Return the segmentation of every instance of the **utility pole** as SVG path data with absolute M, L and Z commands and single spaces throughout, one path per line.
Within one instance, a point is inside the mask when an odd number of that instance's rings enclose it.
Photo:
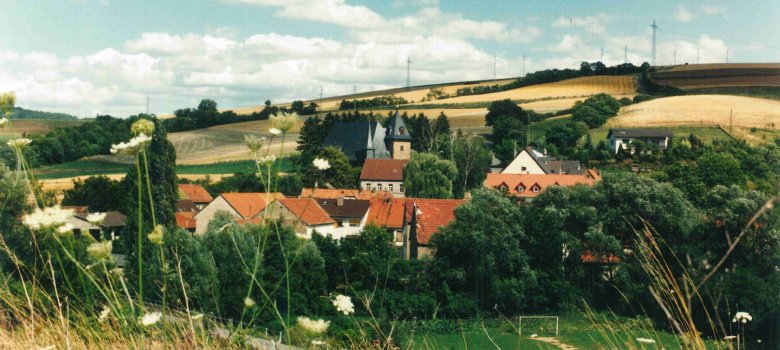
M 726 54 L 726 63 L 730 62 L 729 61 L 729 50 L 727 47 Z
M 602 47 L 601 49 L 600 62 L 604 63 L 603 62 L 604 54 L 604 51 Z
M 652 37 L 652 65 L 655 66 L 656 64 L 656 31 L 658 27 L 655 20 L 653 20 L 653 24 L 651 26 L 652 30 L 653 28 Z
M 676 50 L 674 50 L 673 53 L 673 64 L 676 65 Z
M 696 63 L 698 64 L 700 63 L 699 58 L 700 57 L 699 54 L 699 48 L 697 45 L 697 50 Z
M 320 103 L 322 103 L 323 97 L 323 86 L 324 85 L 320 84 Z
M 146 113 L 148 116 L 149 112 L 149 96 L 147 93 L 146 100 Z
M 496 56 L 494 53 L 493 58 L 493 67 L 492 65 L 493 71 L 493 80 L 497 79 L 496 78 Z
M 523 59 L 522 74 L 524 78 L 526 74 L 526 55 L 527 54 L 523 53 Z
M 629 63 L 627 61 L 627 45 L 625 45 L 624 48 L 624 64 L 625 64 Z
M 410 86 L 410 67 L 411 61 L 409 55 L 407 58 L 407 69 L 406 86 L 408 90 Z

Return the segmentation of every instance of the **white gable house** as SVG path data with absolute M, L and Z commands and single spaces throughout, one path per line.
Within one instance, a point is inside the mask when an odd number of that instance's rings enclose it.
M 670 141 L 674 133 L 666 129 L 636 129 L 610 129 L 607 137 L 609 141 L 611 150 L 612 150 L 616 153 L 621 149 L 628 149 L 630 143 L 638 141 L 645 143 L 657 144 L 660 150 L 667 149 L 670 145 Z

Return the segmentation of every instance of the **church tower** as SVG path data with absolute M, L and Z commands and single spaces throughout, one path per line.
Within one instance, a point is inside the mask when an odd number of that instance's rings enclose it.
M 396 111 L 394 115 L 388 123 L 387 129 L 387 133 L 385 137 L 385 142 L 390 152 L 393 159 L 399 159 L 406 160 L 410 159 L 411 145 L 412 139 L 406 126 L 403 120 Z

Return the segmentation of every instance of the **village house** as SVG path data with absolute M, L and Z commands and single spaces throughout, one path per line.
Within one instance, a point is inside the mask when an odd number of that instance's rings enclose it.
M 213 197 L 200 185 L 194 184 L 178 184 L 179 196 L 179 200 L 188 200 L 192 202 L 197 210 L 200 211 L 211 202 L 213 201 Z
M 384 191 L 375 191 L 351 189 L 338 189 L 316 188 L 303 188 L 299 198 L 309 198 L 332 199 L 342 198 L 347 199 L 357 199 L 368 200 L 372 198 L 377 198 L 394 197 L 391 193 Z
M 333 232 L 333 239 L 340 239 L 352 235 L 356 235 L 360 233 L 366 224 L 370 205 L 370 200 L 350 199 L 346 199 L 342 198 L 328 199 L 317 198 L 316 201 L 320 206 L 336 223 Z
M 466 201 L 455 199 L 423 199 L 415 198 L 413 199 L 406 199 L 405 210 L 405 217 L 406 225 L 404 232 L 403 254 L 406 259 L 420 259 L 431 256 L 432 252 L 429 245 L 431 237 L 438 232 L 440 228 L 446 226 L 455 219 L 455 209 Z
M 653 128 L 616 129 L 610 129 L 607 136 L 610 145 L 610 149 L 616 153 L 621 149 L 626 150 L 632 142 L 640 141 L 640 142 L 648 144 L 656 144 L 660 150 L 669 148 L 671 139 L 674 135 L 670 130 Z
M 372 198 L 370 201 L 370 206 L 368 215 L 367 224 L 385 228 L 394 237 L 394 246 L 401 248 L 404 243 L 404 228 L 405 220 L 404 220 L 406 200 L 398 198 Z
M 386 191 L 392 193 L 393 197 L 404 198 L 403 175 L 404 166 L 408 163 L 409 159 L 366 159 L 360 175 L 360 185 L 362 189 L 366 191 L 377 192 Z
M 583 185 L 592 186 L 601 179 L 600 173 L 593 169 L 588 169 L 584 173 L 576 175 L 570 174 L 507 174 L 489 173 L 483 184 L 486 187 L 493 188 L 512 196 L 525 199 L 529 199 L 537 196 L 552 186 L 574 186 L 579 184 Z
M 259 213 L 265 209 L 268 202 L 285 197 L 280 193 L 222 193 L 193 217 L 195 221 L 195 233 L 201 235 L 205 233 L 211 220 L 217 212 L 222 211 L 226 212 L 236 219 L 237 223 L 244 223 L 257 217 Z
M 504 174 L 580 174 L 585 172 L 587 168 L 581 165 L 579 161 L 559 160 L 554 157 L 548 156 L 543 153 L 538 151 L 531 147 L 526 147 L 517 154 L 515 158 L 501 173 Z
M 269 220 L 280 220 L 284 225 L 288 225 L 292 227 L 298 237 L 306 239 L 311 239 L 312 233 L 315 231 L 325 236 L 337 237 L 336 229 L 338 224 L 320 205 L 316 199 L 310 198 L 282 198 L 273 202 L 259 214 Z
M 367 159 L 377 158 L 382 159 L 410 159 L 412 138 L 401 117 L 396 113 L 389 121 L 386 129 L 378 121 L 339 122 L 333 125 L 323 143 L 323 147 L 337 147 L 346 155 L 350 162 L 360 163 Z

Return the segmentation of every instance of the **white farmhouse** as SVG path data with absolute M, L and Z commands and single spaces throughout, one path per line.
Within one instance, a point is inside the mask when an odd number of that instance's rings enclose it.
M 611 150 L 612 150 L 616 153 L 621 149 L 627 149 L 630 143 L 638 141 L 645 143 L 650 143 L 657 144 L 660 149 L 668 149 L 673 134 L 670 130 L 664 129 L 640 128 L 636 128 L 634 129 L 610 129 L 607 137 L 609 141 Z

